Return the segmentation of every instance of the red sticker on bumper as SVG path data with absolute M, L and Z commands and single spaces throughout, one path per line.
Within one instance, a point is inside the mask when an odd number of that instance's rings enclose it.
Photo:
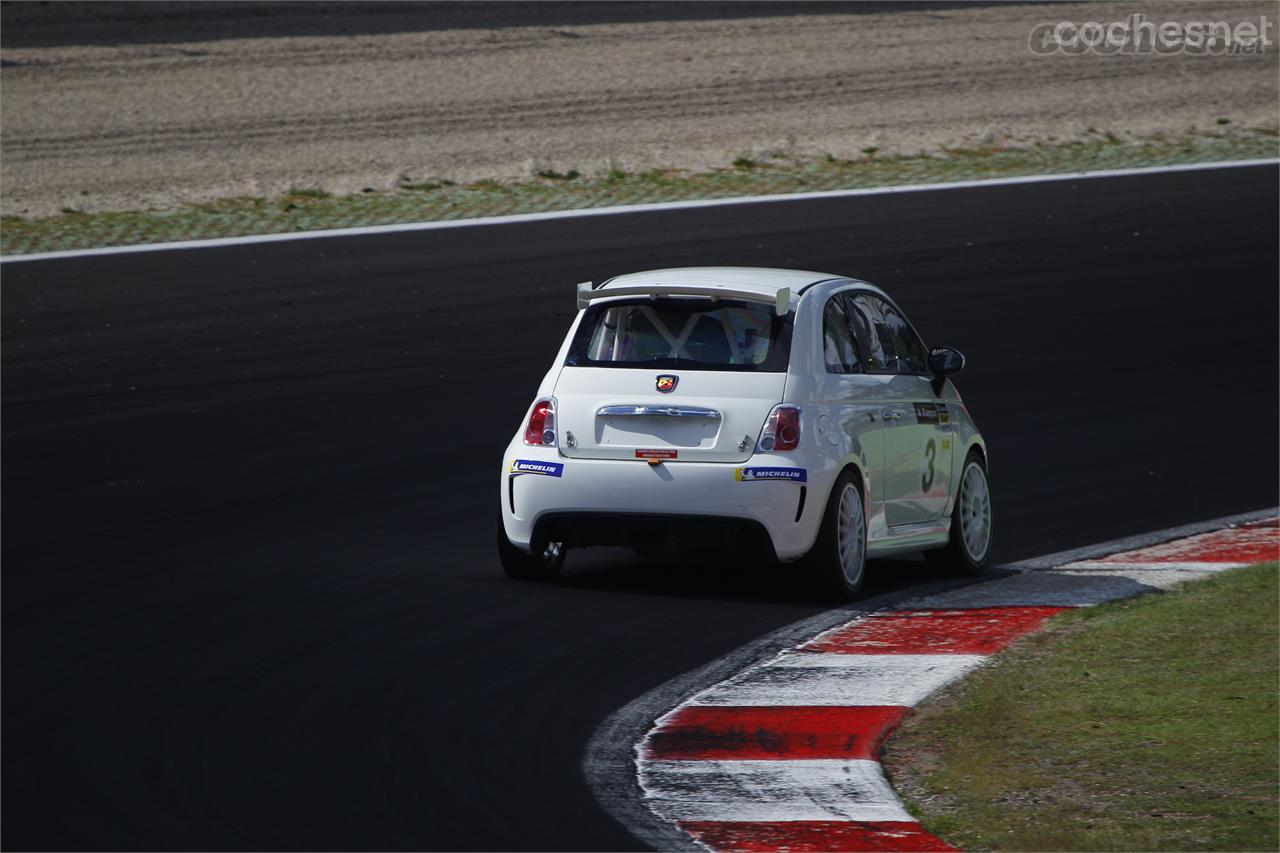
M 678 459 L 678 451 L 670 449 L 637 449 L 634 456 L 639 459 Z

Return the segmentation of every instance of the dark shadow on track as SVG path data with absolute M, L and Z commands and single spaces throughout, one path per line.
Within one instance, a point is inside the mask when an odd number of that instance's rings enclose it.
M 729 553 L 710 552 L 678 561 L 646 561 L 618 549 L 589 549 L 569 554 L 563 574 L 553 585 L 576 589 L 670 598 L 807 605 L 818 607 L 840 607 L 850 602 L 831 591 L 819 576 L 795 564 L 771 565 L 750 561 Z M 868 560 L 866 578 L 860 599 L 867 599 L 893 592 L 907 592 L 914 586 L 946 578 L 945 574 L 918 559 Z

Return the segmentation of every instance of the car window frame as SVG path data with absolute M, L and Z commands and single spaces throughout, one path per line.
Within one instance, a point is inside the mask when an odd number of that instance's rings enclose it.
M 826 375 L 837 375 L 841 376 L 862 374 L 866 372 L 862 360 L 861 345 L 851 323 L 846 302 L 843 298 L 841 293 L 835 293 L 830 296 L 824 304 L 822 311 L 822 328 L 819 342 L 822 353 L 822 361 Z M 832 370 L 826 358 L 826 332 L 827 313 L 833 304 L 838 311 L 853 350 L 854 361 L 850 369 Z
M 885 369 L 875 368 L 870 367 L 870 357 L 878 341 L 870 340 L 864 342 L 851 322 L 850 328 L 859 343 L 860 351 L 865 351 L 866 357 L 862 363 L 862 372 L 867 375 L 895 375 L 894 371 Z M 870 317 L 865 317 L 865 312 L 853 302 L 855 298 L 869 292 L 864 290 L 859 292 L 845 291 L 839 294 L 846 304 L 846 315 L 851 318 L 856 314 L 865 318 L 869 326 L 873 326 L 873 322 Z M 874 328 L 868 328 L 869 333 L 874 335 Z M 865 348 L 864 343 L 871 346 Z
M 933 375 L 928 366 L 929 347 L 914 325 L 907 313 L 891 298 L 884 294 L 864 287 L 854 287 L 840 291 L 838 295 L 842 295 L 851 302 L 858 296 L 865 296 L 881 300 L 895 311 L 904 321 L 908 329 L 919 343 L 925 359 L 923 370 L 919 372 L 903 370 L 897 367 L 893 369 L 873 370 L 864 365 L 863 372 L 872 375 L 896 375 L 932 378 Z M 897 355 L 896 344 L 893 351 L 895 360 L 900 366 L 902 359 Z M 845 310 L 855 310 L 857 306 L 851 306 Z M 875 320 L 868 318 L 873 324 Z
M 918 350 L 919 358 L 919 371 L 897 371 L 901 375 L 911 375 L 926 376 L 930 375 L 928 368 L 928 349 L 923 340 L 903 310 L 891 301 L 881 298 L 882 302 L 895 312 L 902 321 L 908 334 L 913 337 Z M 897 338 L 890 327 L 890 333 L 895 338 L 894 347 L 898 364 L 902 363 L 903 357 L 898 351 Z
M 653 369 L 710 372 L 757 373 L 788 374 L 791 368 L 791 359 L 794 342 L 795 310 L 791 309 L 784 316 L 772 315 L 773 322 L 769 357 L 761 364 L 735 364 L 699 363 L 684 359 L 661 359 L 639 362 L 613 361 L 596 361 L 585 356 L 596 327 L 595 318 L 610 308 L 637 305 L 658 308 L 684 308 L 693 303 L 708 302 L 718 307 L 741 307 L 760 312 L 762 303 L 740 299 L 693 299 L 686 297 L 664 297 L 628 296 L 597 302 L 584 309 L 584 314 L 570 341 L 562 366 L 567 367 L 648 370 Z

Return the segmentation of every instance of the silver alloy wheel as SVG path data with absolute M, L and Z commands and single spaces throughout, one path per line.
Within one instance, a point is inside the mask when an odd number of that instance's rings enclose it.
M 991 510 L 990 493 L 984 469 L 977 462 L 971 462 L 966 468 L 961 484 L 960 503 L 960 518 L 962 525 L 962 541 L 967 554 L 974 563 L 980 563 L 985 557 L 991 541 Z
M 862 501 L 854 483 L 847 483 L 841 494 L 838 519 L 838 547 L 842 573 L 846 582 L 851 588 L 855 588 L 860 584 L 865 566 L 865 522 Z

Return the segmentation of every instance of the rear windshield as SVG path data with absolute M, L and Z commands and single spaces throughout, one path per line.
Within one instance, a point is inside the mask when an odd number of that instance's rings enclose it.
M 791 337 L 791 315 L 778 317 L 769 305 L 750 302 L 668 298 L 636 300 L 598 304 L 587 309 L 570 348 L 566 365 L 736 371 L 783 372 L 787 369 Z

